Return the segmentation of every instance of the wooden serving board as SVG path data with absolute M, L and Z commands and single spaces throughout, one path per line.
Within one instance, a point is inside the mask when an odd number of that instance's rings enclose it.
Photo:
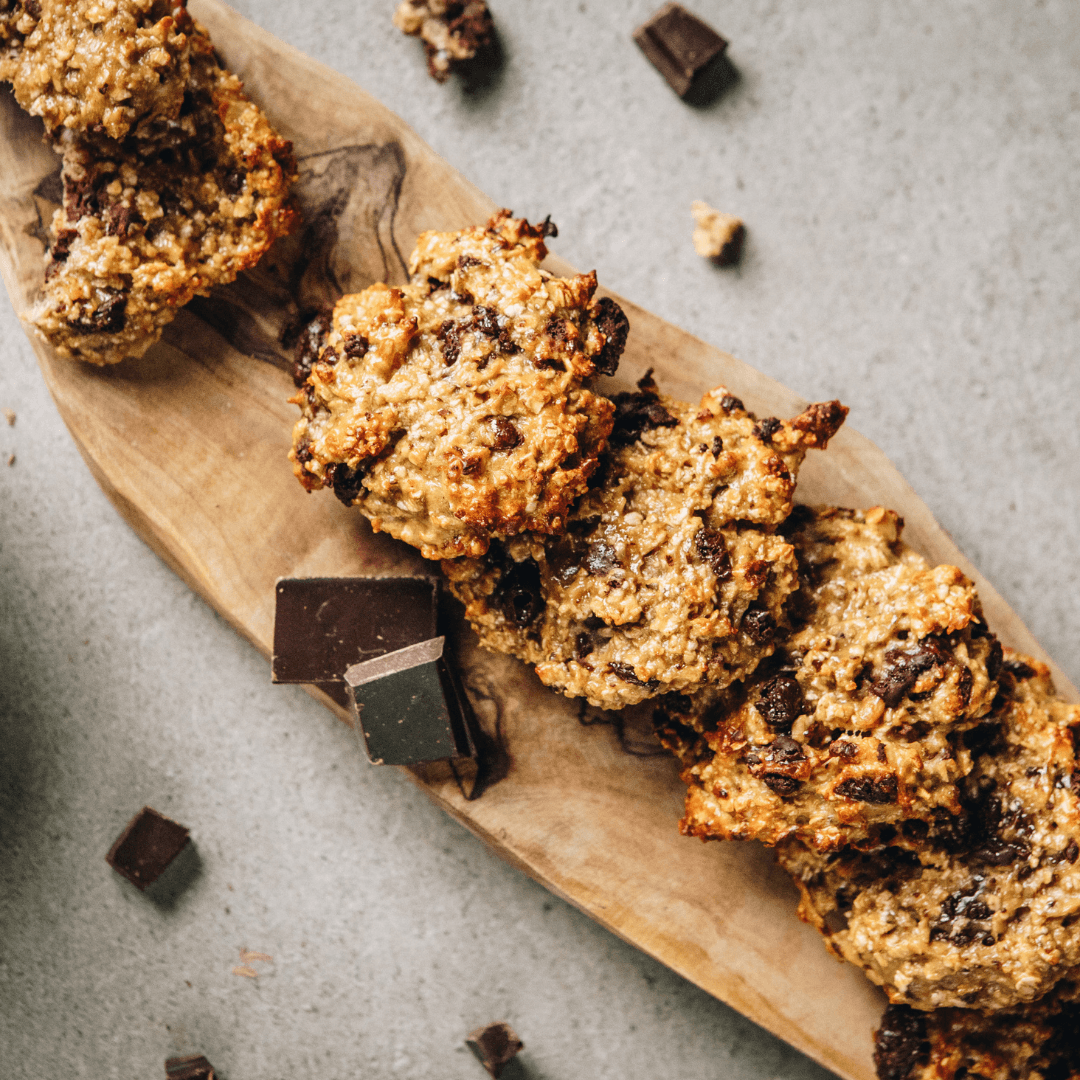
M 426 146 L 403 122 L 345 78 L 302 55 L 235 14 L 219 0 L 194 0 L 192 10 L 208 26 L 219 50 L 297 151 L 304 226 L 243 279 L 184 310 L 145 359 L 104 370 L 57 359 L 31 334 L 46 382 L 86 462 L 120 513 L 173 570 L 267 656 L 272 644 L 275 580 L 281 576 L 433 573 L 412 549 L 371 532 L 362 518 L 325 493 L 308 496 L 293 477 L 286 455 L 296 414 L 282 333 L 301 313 L 378 280 L 405 281 L 405 259 L 421 229 L 458 227 L 485 220 L 495 205 Z M 674 761 L 658 752 L 641 709 L 617 715 L 588 711 L 542 687 L 525 665 L 478 650 L 458 614 L 450 636 L 499 766 L 494 781 L 474 801 L 466 801 L 449 771 L 437 766 L 408 773 L 437 803 L 515 865 L 619 935 L 848 1079 L 872 1080 L 871 1036 L 885 1000 L 856 970 L 831 960 L 816 933 L 796 920 L 794 890 L 764 848 L 751 844 L 702 844 L 677 834 L 683 794 Z M 856 432 L 845 428 L 826 454 L 811 454 L 800 477 L 799 500 L 863 507 L 885 503 L 906 517 L 906 540 L 934 561 L 956 563 L 978 582 L 990 623 L 1007 643 L 1048 660 L 1023 624 L 959 551 L 883 453 Z M 17 312 L 24 313 L 40 288 L 47 223 L 59 196 L 58 159 L 41 141 L 41 126 L 20 111 L 6 88 L 0 95 L 0 268 Z M 626 386 L 652 366 L 663 390 L 690 401 L 722 382 L 761 415 L 794 415 L 805 403 L 785 387 L 624 300 L 631 338 L 615 385 Z M 1075 699 L 1076 692 L 1056 669 L 1059 688 Z

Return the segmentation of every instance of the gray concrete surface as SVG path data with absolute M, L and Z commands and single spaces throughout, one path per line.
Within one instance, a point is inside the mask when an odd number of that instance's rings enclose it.
M 393 772 L 367 767 L 345 729 L 296 689 L 270 686 L 267 665 L 137 541 L 96 488 L 51 404 L 9 304 L 0 301 L 0 405 L 17 411 L 15 427 L 0 424 L 0 1073 L 10 1079 L 160 1077 L 166 1054 L 202 1050 L 228 1080 L 328 1080 L 395 1077 L 477 1080 L 484 1074 L 461 1046 L 465 1031 L 492 1018 L 509 1018 L 527 1043 L 524 1063 L 532 1080 L 717 1077 L 727 1080 L 810 1080 L 826 1073 L 502 864 Z M 389 27 L 390 2 L 238 0 L 237 7 L 275 33 L 352 77 L 410 122 L 450 162 L 508 207 L 559 223 L 558 252 L 617 290 L 812 397 L 840 395 L 852 408 L 851 422 L 878 442 L 1075 681 L 1080 678 L 1080 464 L 1078 332 L 1080 290 L 1080 7 L 1070 1 L 916 0 L 897 6 L 869 0 L 698 0 L 695 8 L 729 38 L 738 82 L 708 108 L 679 102 L 628 38 L 654 1 L 495 0 L 507 61 L 501 80 L 479 95 L 428 80 L 418 46 Z M 116 832 L 144 801 L 192 826 L 201 861 L 186 891 L 151 902 L 112 874 L 101 859 Z M 689 203 L 698 197 L 744 217 L 750 233 L 741 267 L 719 271 L 693 255 Z M 230 974 L 242 947 L 273 955 L 257 981 Z

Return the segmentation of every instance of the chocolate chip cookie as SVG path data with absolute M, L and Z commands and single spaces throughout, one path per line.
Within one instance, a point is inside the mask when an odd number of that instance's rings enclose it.
M 582 385 L 593 374 L 613 374 L 625 344 L 629 324 L 619 306 L 607 298 L 597 298 L 595 273 L 562 279 L 543 270 L 545 226 L 534 227 L 503 210 L 484 226 L 422 234 L 410 261 L 411 283 L 399 289 L 381 283 L 337 302 L 317 362 L 296 372 L 304 381 L 294 401 L 303 411 L 292 436 L 294 472 L 309 491 L 329 486 L 344 503 L 357 506 L 376 528 L 419 548 L 427 559 L 483 555 L 494 536 L 562 531 L 571 503 L 584 492 L 612 428 L 614 404 Z
M 190 66 L 178 119 L 148 130 L 143 138 L 119 141 L 91 132 L 78 135 L 64 127 L 55 143 L 63 155 L 63 206 L 55 214 L 43 298 L 31 314 L 35 325 L 60 355 L 105 365 L 144 354 L 183 304 L 255 264 L 275 239 L 287 231 L 296 217 L 287 196 L 295 171 L 289 144 L 276 135 L 261 110 L 245 96 L 239 78 L 220 67 L 209 38 L 195 24 L 189 34 Z
M 800 914 L 824 933 L 829 951 L 861 967 L 873 981 L 883 985 L 892 1001 L 919 1007 L 1005 1008 L 1038 999 L 1080 961 L 1080 792 L 1074 739 L 1080 727 L 1080 708 L 1056 697 L 1045 665 L 1010 654 L 1001 677 L 1002 695 L 992 715 L 964 735 L 965 747 L 975 764 L 961 784 L 961 813 L 904 823 L 888 845 L 825 856 L 792 842 L 780 848 L 780 861 L 794 876 L 802 894 Z
M 987 632 L 973 584 L 954 566 L 933 567 L 900 541 L 902 522 L 895 513 L 879 508 L 866 511 L 797 507 L 783 529 L 797 556 L 800 588 L 786 605 L 773 656 L 751 676 L 724 690 L 717 686 L 663 701 L 656 718 L 662 741 L 682 758 L 688 791 L 682 832 L 707 839 L 758 839 L 772 845 L 791 835 L 822 851 L 865 840 L 883 826 L 960 810 L 957 782 L 971 769 L 971 754 L 960 736 L 990 710 L 1001 660 L 1000 646 Z
M 774 648 L 773 637 L 783 602 L 798 584 L 791 544 L 773 530 L 790 512 L 797 471 L 809 447 L 825 447 L 848 411 L 836 402 L 814 405 L 792 420 L 756 419 L 723 387 L 709 393 L 696 407 L 661 396 L 647 375 L 636 392 L 618 395 L 611 444 L 589 490 L 569 516 L 564 536 L 523 536 L 494 548 L 485 559 L 443 564 L 452 588 L 485 646 L 533 662 L 543 683 L 602 708 L 619 708 L 706 682 L 722 686 L 749 673 Z

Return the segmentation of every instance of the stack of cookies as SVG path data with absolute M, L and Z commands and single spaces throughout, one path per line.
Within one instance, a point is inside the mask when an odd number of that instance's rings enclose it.
M 1057 698 L 1044 665 L 1004 650 L 987 626 L 974 586 L 956 566 L 933 566 L 902 542 L 903 520 L 881 506 L 865 511 L 793 505 L 796 475 L 808 449 L 825 447 L 847 416 L 839 402 L 818 403 L 790 420 L 756 419 L 727 388 L 716 388 L 695 406 L 664 397 L 647 374 L 634 391 L 607 398 L 586 386 L 592 375 L 614 373 L 626 339 L 628 320 L 613 301 L 595 298 L 595 275 L 559 280 L 542 269 L 547 226 L 535 227 L 502 211 L 484 227 L 421 235 L 404 288 L 377 285 L 342 300 L 307 333 L 298 356 L 293 469 L 308 490 L 327 487 L 382 529 L 437 558 L 484 646 L 526 660 L 546 685 L 606 710 L 654 699 L 660 741 L 680 759 L 688 790 L 682 832 L 705 839 L 756 839 L 773 846 L 803 893 L 799 913 L 823 933 L 828 948 L 884 987 L 892 1003 L 876 1039 L 881 1079 L 1066 1077 L 1077 1065 L 1071 1031 L 1080 1009 L 1080 809 L 1072 782 L 1080 709 Z
M 182 0 L 16 0 L 0 5 L 0 81 L 10 82 L 19 105 L 44 121 L 48 138 L 62 160 L 63 199 L 53 219 L 43 297 L 29 317 L 59 355 L 104 365 L 144 354 L 183 304 L 255 264 L 275 239 L 289 230 L 296 216 L 287 195 L 296 173 L 290 145 L 274 132 L 261 110 L 244 94 L 240 80 L 222 67 L 206 31 L 188 15 Z

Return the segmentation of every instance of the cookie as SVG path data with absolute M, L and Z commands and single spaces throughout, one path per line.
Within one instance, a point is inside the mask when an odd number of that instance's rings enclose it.
M 952 1009 L 921 1012 L 906 1006 L 888 1006 L 876 1035 L 874 1058 L 879 1080 L 1010 1080 L 1077 1080 L 1080 1074 L 1080 972 L 1073 972 L 1061 980 L 1050 994 L 1034 1003 L 999 1012 Z
M 945 1007 L 1006 1008 L 1039 998 L 1080 961 L 1080 779 L 1074 740 L 1080 727 L 1080 706 L 1068 705 L 1055 695 L 1046 667 L 1034 660 L 1010 655 L 1002 679 L 1002 697 L 991 717 L 963 737 L 974 767 L 960 785 L 962 809 L 958 816 L 941 815 L 931 823 L 907 822 L 888 846 L 823 855 L 791 842 L 780 849 L 780 861 L 794 876 L 802 894 L 800 914 L 824 933 L 829 951 L 861 967 L 894 1001 L 925 1009 Z
M 451 587 L 485 646 L 532 662 L 544 684 L 603 708 L 615 709 L 707 682 L 723 686 L 746 675 L 773 650 L 773 634 L 785 599 L 798 585 L 792 546 L 772 530 L 790 513 L 796 473 L 808 447 L 825 447 L 848 411 L 836 402 L 814 405 L 791 421 L 757 420 L 723 387 L 709 393 L 696 408 L 661 396 L 648 374 L 635 393 L 618 395 L 611 444 L 589 491 L 569 515 L 565 536 L 522 536 L 492 550 L 485 559 L 444 564 Z
M 471 60 L 494 43 L 494 26 L 487 4 L 482 0 L 401 0 L 393 16 L 393 22 L 403 33 L 420 38 L 424 44 L 430 75 L 439 82 L 446 81 L 454 69 Z
M 181 117 L 146 138 L 120 142 L 91 133 L 79 137 L 64 128 L 56 144 L 62 152 L 63 206 L 56 212 L 43 297 L 31 315 L 35 326 L 60 355 L 103 365 L 144 354 L 183 304 L 255 264 L 276 238 L 287 232 L 297 216 L 288 201 L 288 188 L 296 173 L 289 143 L 277 136 L 260 109 L 245 96 L 239 79 L 220 67 L 209 38 L 196 26 L 190 38 L 190 70 Z
M 181 112 L 190 73 L 189 36 L 194 28 L 183 2 L 151 0 L 21 0 L 0 13 L 0 81 L 11 81 L 17 103 L 30 114 L 41 117 L 49 134 L 61 128 L 79 132 L 95 131 L 118 141 L 154 122 L 175 120 Z
M 800 588 L 786 606 L 773 657 L 748 678 L 725 691 L 716 686 L 663 702 L 657 720 L 661 738 L 682 759 L 688 791 L 682 832 L 707 839 L 756 839 L 772 845 L 791 835 L 822 851 L 865 840 L 882 827 L 959 809 L 957 782 L 971 769 L 971 758 L 959 736 L 990 710 L 1002 652 L 984 624 L 974 587 L 955 566 L 932 566 L 900 541 L 902 520 L 882 507 L 866 511 L 798 507 L 783 528 L 797 554 Z
M 482 555 L 495 536 L 510 536 L 528 530 L 546 533 L 562 531 L 571 503 L 584 492 L 612 428 L 614 404 L 582 385 L 593 374 L 615 372 L 629 326 L 617 303 L 595 297 L 595 273 L 560 279 L 543 270 L 545 226 L 534 227 L 503 210 L 483 227 L 421 235 L 410 261 L 411 283 L 398 289 L 380 283 L 336 303 L 325 342 L 294 400 L 303 413 L 293 432 L 293 471 L 308 490 L 330 487 L 341 501 L 358 508 L 376 528 L 417 547 L 427 559 Z

